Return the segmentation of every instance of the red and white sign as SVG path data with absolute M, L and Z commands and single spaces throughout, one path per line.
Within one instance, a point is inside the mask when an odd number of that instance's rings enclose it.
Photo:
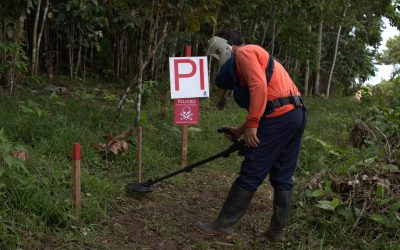
M 209 85 L 207 57 L 169 57 L 170 79 L 171 99 L 186 98 L 205 97 L 209 97 Z
M 197 98 L 188 98 L 186 99 L 175 99 L 174 102 L 174 120 L 175 124 L 180 125 L 184 124 L 198 125 L 199 121 L 199 99 Z

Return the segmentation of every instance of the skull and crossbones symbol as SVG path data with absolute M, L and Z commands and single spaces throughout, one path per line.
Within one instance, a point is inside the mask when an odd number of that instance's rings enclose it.
M 190 107 L 186 106 L 182 108 L 182 112 L 180 114 L 182 120 L 191 120 L 194 118 L 192 118 L 194 114 L 192 112 Z

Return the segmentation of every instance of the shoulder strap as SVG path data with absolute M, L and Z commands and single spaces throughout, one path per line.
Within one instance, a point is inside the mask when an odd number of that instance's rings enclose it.
M 272 77 L 274 69 L 274 57 L 271 55 L 269 55 L 269 58 L 266 70 L 267 86 L 268 86 Z

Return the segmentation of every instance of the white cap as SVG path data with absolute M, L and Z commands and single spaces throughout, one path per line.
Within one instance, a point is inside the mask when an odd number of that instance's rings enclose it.
M 219 61 L 220 66 L 221 66 L 231 57 L 232 47 L 228 44 L 227 40 L 217 36 L 213 36 L 208 42 L 209 46 L 207 51 L 207 55 L 209 55 L 213 57 Z

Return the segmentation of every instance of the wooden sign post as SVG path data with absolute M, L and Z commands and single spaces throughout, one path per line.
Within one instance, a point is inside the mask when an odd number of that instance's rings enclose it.
M 141 183 L 142 179 L 142 127 L 138 127 L 137 130 L 137 182 L 140 183 Z
M 174 121 L 175 125 L 182 125 L 182 157 L 181 166 L 185 168 L 188 164 L 187 158 L 188 138 L 188 125 L 198 125 L 199 107 L 199 97 L 209 97 L 209 87 L 208 74 L 206 74 L 207 64 L 207 57 L 191 57 L 191 46 L 186 46 L 185 53 L 185 57 L 169 57 L 170 75 L 170 81 L 171 99 L 174 99 Z
M 74 213 L 76 217 L 79 217 L 81 209 L 81 170 L 80 172 L 81 159 L 80 144 L 76 143 L 74 144 L 73 145 L 73 152 L 72 156 L 73 164 L 73 174 L 72 178 L 73 188 L 72 201 Z
M 186 124 L 184 124 L 182 130 L 182 156 L 181 167 L 185 167 L 188 165 L 187 158 L 188 137 L 188 125 Z M 185 56 L 187 57 L 191 57 L 191 46 L 187 45 L 185 51 Z

